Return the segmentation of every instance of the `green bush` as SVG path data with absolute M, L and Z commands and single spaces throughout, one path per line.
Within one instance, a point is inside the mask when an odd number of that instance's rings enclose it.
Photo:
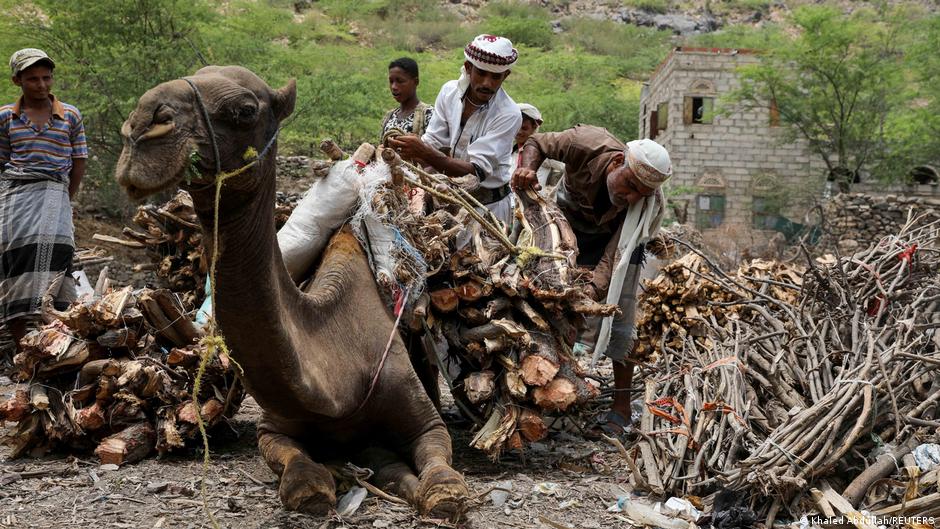
M 519 2 L 507 1 L 489 3 L 482 11 L 484 20 L 481 26 L 483 32 L 503 36 L 513 41 L 514 45 L 523 45 L 547 49 L 551 47 L 554 34 L 549 21 L 547 12 L 539 7 Z
M 785 36 L 781 27 L 773 23 L 759 28 L 748 26 L 732 26 L 717 32 L 691 36 L 685 44 L 694 46 L 766 50 L 771 50 L 783 45 Z
M 618 23 L 612 21 L 578 17 L 563 20 L 564 38 L 566 43 L 587 53 L 606 56 L 619 65 L 625 75 L 642 77 L 648 74 L 668 53 L 671 48 L 671 32 Z
M 773 0 L 723 0 L 711 4 L 713 11 L 719 12 L 732 11 L 760 11 L 762 12 L 767 11 Z
M 134 107 L 139 96 L 156 84 L 188 74 L 200 66 L 198 50 L 202 45 L 198 29 L 201 24 L 211 25 L 216 15 L 211 7 L 200 0 L 101 0 L 94 2 L 79 0 L 37 0 L 27 10 L 17 0 L 0 0 L 2 12 L 13 15 L 0 18 L 0 34 L 3 43 L 41 47 L 56 60 L 56 91 L 64 100 L 77 106 L 82 113 L 92 158 L 85 185 L 89 192 L 95 191 L 102 206 L 114 210 L 122 208 L 124 203 L 113 182 L 113 164 L 123 146 L 119 131 L 124 120 Z M 7 94 L 18 96 L 20 91 L 12 85 L 5 87 Z
M 653 13 L 667 13 L 671 6 L 670 0 L 624 0 L 622 4 Z

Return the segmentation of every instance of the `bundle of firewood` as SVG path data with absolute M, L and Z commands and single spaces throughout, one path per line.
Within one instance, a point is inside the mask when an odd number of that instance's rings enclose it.
M 95 233 L 94 239 L 102 242 L 147 250 L 151 263 L 135 265 L 135 269 L 154 268 L 157 276 L 164 279 L 168 288 L 178 295 L 185 307 L 198 307 L 205 297 L 204 287 L 210 260 L 203 244 L 203 234 L 189 194 L 179 190 L 172 199 L 161 205 L 147 204 L 139 206 L 133 218 L 136 228 L 124 227 L 122 231 L 123 239 Z M 284 224 L 300 198 L 298 194 L 278 193 L 276 197 L 275 222 L 278 228 Z
M 102 242 L 147 250 L 151 263 L 135 265 L 135 269 L 154 268 L 158 277 L 163 278 L 170 289 L 179 294 L 185 306 L 190 307 L 199 306 L 204 296 L 203 287 L 208 269 L 208 260 L 202 242 L 203 235 L 189 194 L 180 190 L 172 199 L 162 205 L 146 204 L 139 206 L 133 218 L 136 228 L 124 227 L 122 231 L 123 239 L 95 233 L 93 238 Z
M 24 337 L 23 351 L 14 357 L 13 379 L 28 384 L 0 407 L 0 421 L 16 421 L 18 426 L 4 439 L 12 448 L 11 457 L 42 453 L 51 449 L 81 450 L 94 448 L 102 463 L 119 464 L 139 460 L 155 450 L 161 454 L 181 448 L 198 434 L 194 396 L 208 428 L 237 412 L 243 393 L 224 354 L 213 359 L 206 368 L 199 395 L 192 394 L 195 377 L 204 346 L 198 344 L 201 333 L 186 316 L 177 297 L 169 291 L 124 287 L 72 306 L 67 312 L 46 309 L 55 319 Z
M 896 464 L 920 442 L 937 442 L 940 412 L 940 333 L 940 264 L 936 226 L 914 227 L 913 223 L 855 256 L 811 260 L 805 268 L 758 261 L 743 265 L 734 275 L 721 272 L 700 254 L 690 254 L 666 267 L 648 286 L 640 306 L 645 313 L 638 330 L 657 361 L 646 383 L 640 441 L 635 445 L 634 485 L 666 495 L 705 495 L 722 486 L 742 491 L 769 526 L 779 513 L 829 512 L 835 503 L 874 510 L 929 492 L 936 482 L 912 496 L 903 475 L 891 485 L 883 481 L 897 471 Z
M 553 202 L 533 192 L 521 196 L 517 212 L 520 229 L 510 238 L 494 220 L 460 205 L 473 205 L 472 199 L 460 188 L 461 182 L 425 173 L 401 174 L 403 184 L 426 192 L 437 202 L 431 215 L 415 215 L 402 189 L 390 183 L 372 197 L 372 209 L 395 226 L 422 256 L 427 269 L 426 288 L 411 305 L 410 326 L 413 332 L 424 333 L 424 346 L 433 352 L 461 410 L 481 427 L 471 445 L 495 457 L 504 449 L 522 448 L 524 443 L 540 440 L 548 433 L 542 413 L 570 412 L 599 394 L 598 388 L 587 379 L 570 351 L 585 315 L 613 315 L 617 306 L 599 304 L 588 298 L 583 287 L 591 277 L 575 266 L 577 247 L 575 237 L 562 213 Z M 457 250 L 457 243 L 469 225 L 469 245 Z M 386 150 L 386 160 L 391 160 L 393 177 L 397 160 Z

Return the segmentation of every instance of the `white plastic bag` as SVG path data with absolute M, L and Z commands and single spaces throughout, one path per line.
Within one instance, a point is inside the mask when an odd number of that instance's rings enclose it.
M 347 221 L 356 209 L 360 191 L 370 177 L 357 171 L 352 159 L 336 162 L 326 177 L 317 180 L 313 183 L 282 228 L 277 233 L 278 242 L 287 270 L 295 282 L 299 282 L 322 252 L 333 233 Z M 373 178 L 377 173 L 369 173 Z

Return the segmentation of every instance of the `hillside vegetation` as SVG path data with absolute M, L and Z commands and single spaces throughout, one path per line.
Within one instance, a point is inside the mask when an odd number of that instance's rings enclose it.
M 674 45 L 701 45 L 771 49 L 788 44 L 787 6 L 806 3 L 745 0 L 682 3 L 659 0 L 594 1 L 572 0 L 468 2 L 457 5 L 435 0 L 337 0 L 305 1 L 273 0 L 210 2 L 203 0 L 35 0 L 31 2 L 0 0 L 4 14 L 0 29 L 6 55 L 23 46 L 43 47 L 58 61 L 56 93 L 83 110 L 94 155 L 89 184 L 105 201 L 118 201 L 109 173 L 120 148 L 119 127 L 141 93 L 155 84 L 191 73 L 204 64 L 240 64 L 253 70 L 275 87 L 295 77 L 299 86 L 297 112 L 281 134 L 281 153 L 313 154 L 320 139 L 330 136 L 346 146 L 376 140 L 382 115 L 395 104 L 387 89 L 387 63 L 403 55 L 415 57 L 421 68 L 420 99 L 431 103 L 442 83 L 457 76 L 464 43 L 482 32 L 508 35 L 521 51 L 518 64 L 504 86 L 516 101 L 536 104 L 545 116 L 544 130 L 557 130 L 583 121 L 606 127 L 622 138 L 636 136 L 640 86 Z M 720 18 L 721 31 L 677 37 L 673 32 L 624 23 L 609 14 L 618 11 L 662 13 L 683 11 Z M 918 32 L 937 21 L 914 2 L 900 8 L 914 11 Z M 915 87 L 923 73 L 909 64 L 897 72 Z M 853 2 L 855 13 L 870 12 L 869 19 L 876 24 L 877 7 Z M 0 96 L 10 102 L 17 94 L 16 86 L 0 85 Z M 918 94 L 922 105 L 935 104 L 934 98 Z

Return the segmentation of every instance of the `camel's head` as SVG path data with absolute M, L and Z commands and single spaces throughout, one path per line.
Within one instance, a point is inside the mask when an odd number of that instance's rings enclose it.
M 196 89 L 183 78 L 163 83 L 145 93 L 122 126 L 123 148 L 116 170 L 117 179 L 131 197 L 138 199 L 175 185 L 182 185 L 191 189 L 206 189 L 211 187 L 217 172 L 211 129 L 214 133 L 223 172 L 233 171 L 243 166 L 262 150 L 276 132 L 280 122 L 294 110 L 296 86 L 293 80 L 280 90 L 274 90 L 251 71 L 237 66 L 210 66 L 201 69 L 188 78 Z M 247 171 L 226 181 L 226 189 L 253 191 L 259 184 L 256 171 Z M 207 123 L 196 97 L 201 99 L 211 123 Z M 274 159 L 273 145 L 264 162 Z

